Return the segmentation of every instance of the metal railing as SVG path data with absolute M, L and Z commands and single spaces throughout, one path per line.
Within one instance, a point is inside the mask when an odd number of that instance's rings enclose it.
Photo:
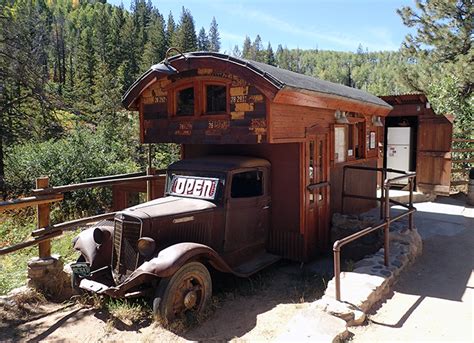
M 390 244 L 389 237 L 390 224 L 406 216 L 409 216 L 409 230 L 413 230 L 413 214 L 416 210 L 413 206 L 413 197 L 414 179 L 417 173 L 408 173 L 404 171 L 387 168 L 382 168 L 355 166 L 344 166 L 343 172 L 343 176 L 341 212 L 344 213 L 344 197 L 360 199 L 380 201 L 380 218 L 384 220 L 377 225 L 368 227 L 342 239 L 336 241 L 333 246 L 335 283 L 335 292 L 336 300 L 341 301 L 340 275 L 341 271 L 340 264 L 340 260 L 341 248 L 345 245 L 369 234 L 380 229 L 384 229 L 384 265 L 388 266 L 390 262 L 389 259 L 389 246 Z M 383 182 L 381 197 L 374 197 L 351 194 L 346 192 L 346 169 L 351 169 L 381 173 Z M 389 198 L 389 192 L 390 188 L 394 182 L 402 180 L 408 178 L 409 188 L 409 204 L 404 204 Z M 404 207 L 407 211 L 392 218 L 390 216 L 390 203 Z M 396 173 L 401 175 L 387 180 L 387 172 Z
M 41 177 L 36 179 L 36 189 L 33 190 L 31 196 L 25 198 L 21 198 L 0 202 L 0 212 L 35 206 L 37 207 L 37 229 L 32 232 L 32 239 L 6 247 L 0 248 L 0 256 L 34 245 L 39 245 L 39 258 L 45 258 L 51 256 L 51 239 L 60 236 L 65 231 L 76 228 L 81 225 L 92 223 L 102 220 L 113 218 L 116 212 L 110 212 L 93 216 L 77 219 L 53 225 L 50 224 L 50 207 L 51 203 L 63 201 L 63 193 L 84 189 L 113 186 L 146 181 L 147 189 L 147 200 L 152 200 L 153 196 L 152 182 L 164 177 L 163 170 L 156 170 L 152 168 L 147 168 L 146 175 L 137 176 L 137 173 L 107 176 L 94 179 L 94 180 L 82 183 L 50 187 L 48 177 Z

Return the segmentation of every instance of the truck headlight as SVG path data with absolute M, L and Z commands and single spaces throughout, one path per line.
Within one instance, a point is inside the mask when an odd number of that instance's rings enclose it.
M 137 244 L 138 250 L 141 255 L 145 257 L 149 257 L 150 256 L 154 253 L 156 246 L 155 240 L 149 237 L 143 237 L 138 240 Z

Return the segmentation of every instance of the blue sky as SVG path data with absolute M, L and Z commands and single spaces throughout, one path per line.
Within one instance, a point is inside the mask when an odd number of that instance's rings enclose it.
M 405 36 L 409 31 L 396 13 L 396 9 L 406 5 L 414 6 L 414 0 L 258 0 L 191 0 L 185 1 L 169 0 L 151 1 L 167 19 L 169 11 L 173 13 L 176 22 L 179 21 L 182 6 L 190 10 L 194 18 L 197 32 L 203 25 L 207 32 L 213 16 L 217 19 L 221 40 L 221 51 L 231 51 L 235 43 L 241 47 L 246 34 L 253 40 L 259 33 L 265 46 L 270 41 L 275 51 L 279 43 L 290 48 L 313 49 L 345 51 L 355 51 L 360 44 L 369 51 L 390 50 L 398 50 Z M 108 0 L 109 3 L 118 4 L 122 2 L 126 9 L 130 9 L 130 0 Z

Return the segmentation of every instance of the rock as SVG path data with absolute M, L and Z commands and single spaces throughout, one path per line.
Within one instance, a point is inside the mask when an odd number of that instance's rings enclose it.
M 294 316 L 288 323 L 284 331 L 280 336 L 276 338 L 275 342 L 333 342 L 342 341 L 348 338 L 349 334 L 346 325 L 346 321 L 314 308 L 310 308 Z
M 37 290 L 48 296 L 51 300 L 61 301 L 68 298 L 73 294 L 70 285 L 70 276 L 64 270 L 64 263 L 59 255 L 54 255 L 47 258 L 32 258 L 28 263 L 28 279 L 27 284 L 28 286 Z
M 331 239 L 332 244 L 336 241 L 351 235 L 373 225 L 377 220 L 375 217 L 367 215 L 366 216 L 344 215 L 336 213 L 332 216 Z M 363 258 L 364 256 L 375 253 L 383 244 L 383 230 L 378 230 L 344 246 L 341 250 L 341 257 L 344 259 L 359 260 Z

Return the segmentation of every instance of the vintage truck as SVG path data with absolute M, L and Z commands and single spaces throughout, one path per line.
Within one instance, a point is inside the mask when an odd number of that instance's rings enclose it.
M 244 277 L 248 276 L 277 261 L 281 258 L 265 251 L 271 207 L 270 164 L 266 159 L 237 156 L 209 156 L 200 158 L 180 160 L 168 167 L 165 196 L 121 211 L 115 217 L 113 222 L 105 221 L 80 233 L 74 240 L 74 246 L 82 255 L 71 267 L 73 272 L 72 282 L 74 287 L 115 297 L 128 297 L 149 296 L 153 300 L 153 312 L 169 322 L 187 312 L 200 312 L 206 305 L 212 294 L 211 269 Z

